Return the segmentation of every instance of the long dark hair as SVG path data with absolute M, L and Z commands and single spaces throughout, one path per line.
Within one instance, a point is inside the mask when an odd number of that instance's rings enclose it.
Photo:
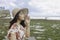
M 9 30 L 13 24 L 17 22 L 17 19 L 19 19 L 19 13 L 22 11 L 18 11 L 16 15 L 15 16 L 11 22 L 10 20 L 10 23 Z M 25 27 L 25 24 L 23 19 L 20 24 L 21 25 L 24 27 Z

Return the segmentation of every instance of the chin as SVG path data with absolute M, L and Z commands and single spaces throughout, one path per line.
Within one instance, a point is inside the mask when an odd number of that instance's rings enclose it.
M 24 18 L 20 18 L 22 19 L 18 19 L 20 20 L 24 20 Z
M 24 20 L 23 18 L 22 20 Z

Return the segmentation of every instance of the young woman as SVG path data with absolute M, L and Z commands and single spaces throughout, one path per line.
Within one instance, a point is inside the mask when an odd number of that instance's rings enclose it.
M 26 32 L 26 29 L 29 23 L 29 21 L 28 20 L 29 20 L 29 17 L 27 15 L 25 15 L 26 12 L 28 9 L 25 10 L 25 12 L 24 12 L 24 9 L 21 9 L 21 10 L 19 9 L 18 11 L 16 9 L 15 14 L 13 13 L 14 14 L 13 16 L 15 17 L 13 19 L 12 21 L 10 21 L 10 26 L 9 26 L 9 30 L 7 35 L 8 40 L 24 40 L 24 37 Z M 27 35 L 28 35 L 28 32 Z M 13 12 L 14 12 L 14 11 Z M 17 11 L 17 12 L 16 11 Z M 27 19 L 28 19 L 28 20 Z

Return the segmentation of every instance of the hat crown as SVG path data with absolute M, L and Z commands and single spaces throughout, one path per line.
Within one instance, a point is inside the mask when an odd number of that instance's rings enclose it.
M 12 12 L 13 18 L 16 14 L 20 9 L 18 8 L 15 8 L 15 10 L 14 8 Z
M 12 14 L 14 18 L 15 16 L 17 13 L 17 12 L 21 11 L 25 14 L 28 14 L 28 9 L 26 8 L 21 8 L 23 9 L 18 8 L 14 8 L 12 11 Z

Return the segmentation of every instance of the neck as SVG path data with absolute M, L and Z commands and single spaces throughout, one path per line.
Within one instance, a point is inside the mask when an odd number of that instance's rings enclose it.
M 21 21 L 19 20 L 17 20 L 17 24 L 20 24 Z

